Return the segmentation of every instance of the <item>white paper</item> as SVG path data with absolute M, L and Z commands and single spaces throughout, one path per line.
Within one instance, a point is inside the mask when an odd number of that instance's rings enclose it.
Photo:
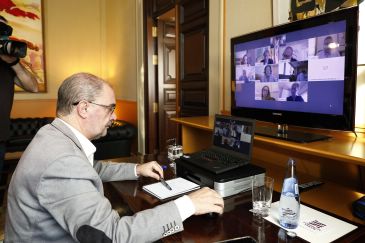
M 172 190 L 167 189 L 161 182 L 157 182 L 152 184 L 143 186 L 143 190 L 157 197 L 158 199 L 163 200 L 167 198 L 182 194 L 199 188 L 201 187 L 197 184 L 180 177 L 177 178 L 171 179 L 170 180 L 166 180 L 166 183 L 170 186 Z
M 300 217 L 299 224 L 297 228 L 293 230 L 286 230 L 295 232 L 297 236 L 307 241 L 312 242 L 321 242 L 321 243 L 333 241 L 354 230 L 358 227 L 341 220 L 301 204 L 300 207 Z M 278 213 L 279 201 L 271 204 L 270 214 L 265 219 L 285 229 L 279 225 L 279 215 Z
M 343 56 L 339 56 L 341 57 L 337 57 L 318 59 L 309 59 L 308 62 L 308 80 L 309 82 L 318 81 L 337 81 L 344 80 L 345 75 L 344 71 L 345 63 L 345 57 Z

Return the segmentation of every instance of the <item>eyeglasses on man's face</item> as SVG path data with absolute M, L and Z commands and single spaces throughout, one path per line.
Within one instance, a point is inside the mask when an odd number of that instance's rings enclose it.
M 112 104 L 108 105 L 100 104 L 93 102 L 89 101 L 85 101 L 91 104 L 93 104 L 104 108 L 109 110 L 109 111 L 111 115 L 114 111 L 116 107 L 116 104 Z M 74 106 L 78 105 L 81 101 L 73 103 Z

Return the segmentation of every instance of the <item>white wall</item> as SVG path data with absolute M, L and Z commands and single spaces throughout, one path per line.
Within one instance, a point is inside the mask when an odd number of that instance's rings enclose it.
M 110 82 L 114 84 L 114 89 L 116 90 L 118 98 L 126 100 L 136 101 L 137 74 L 136 70 L 137 64 L 137 46 L 136 35 L 138 30 L 136 28 L 136 0 L 110 0 L 105 1 L 106 5 L 105 15 L 106 15 L 106 35 L 105 46 L 106 58 L 108 66 L 104 67 L 106 71 L 106 78 Z
M 247 1 L 239 0 L 210 0 L 209 32 L 210 34 L 209 38 L 210 53 L 209 66 L 210 72 L 209 77 L 210 81 L 209 88 L 209 114 L 219 113 L 222 111 L 230 111 L 231 102 L 230 85 L 230 38 L 272 26 L 272 0 L 266 0 Z M 223 95 L 223 85 L 225 89 Z
M 231 0 L 227 0 L 226 3 L 226 38 L 225 53 L 226 53 L 224 62 L 225 74 L 225 94 L 226 100 L 224 108 L 226 111 L 230 111 L 231 103 L 231 86 L 231 72 L 230 39 L 233 37 L 237 36 L 262 29 L 267 28 L 272 26 L 272 0 L 257 0 L 253 1 Z
M 215 113 L 219 113 L 222 101 L 221 93 L 221 89 L 223 76 L 223 67 L 222 65 L 223 61 L 222 56 L 223 44 L 222 40 L 223 32 L 223 5 L 224 1 L 218 0 L 210 0 L 209 3 L 209 115 L 214 115 Z
M 136 32 L 135 28 L 136 22 L 136 0 L 110 0 L 106 1 L 102 0 L 43 0 L 43 23 L 45 54 L 46 77 L 48 89 L 46 93 L 31 94 L 27 93 L 17 93 L 14 99 L 19 100 L 56 99 L 59 85 L 66 77 L 76 72 L 84 71 L 89 72 L 107 79 L 115 88 L 116 95 L 117 99 L 136 101 L 136 55 L 137 51 L 136 44 Z

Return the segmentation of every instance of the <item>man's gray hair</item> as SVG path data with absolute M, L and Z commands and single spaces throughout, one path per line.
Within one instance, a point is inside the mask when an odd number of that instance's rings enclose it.
M 103 89 L 104 85 L 110 85 L 102 79 L 92 74 L 88 73 L 77 73 L 65 79 L 61 85 L 58 90 L 58 94 L 57 107 L 56 111 L 57 115 L 69 115 L 77 103 L 84 100 L 92 102 L 100 95 Z

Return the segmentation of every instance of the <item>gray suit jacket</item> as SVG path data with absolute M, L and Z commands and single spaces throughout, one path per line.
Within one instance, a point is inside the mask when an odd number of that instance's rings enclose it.
M 125 180 L 136 179 L 134 172 L 134 164 L 124 163 L 103 163 L 96 161 L 93 169 L 82 149 L 80 143 L 69 128 L 56 118 L 53 123 L 42 127 L 23 154 L 11 180 L 8 192 L 8 201 L 5 232 L 5 242 L 12 242 L 89 242 L 144 242 L 155 241 L 168 234 L 183 230 L 182 220 L 174 201 L 138 213 L 133 216 L 124 216 L 120 218 L 117 212 L 112 209 L 109 201 L 104 197 L 102 181 Z

